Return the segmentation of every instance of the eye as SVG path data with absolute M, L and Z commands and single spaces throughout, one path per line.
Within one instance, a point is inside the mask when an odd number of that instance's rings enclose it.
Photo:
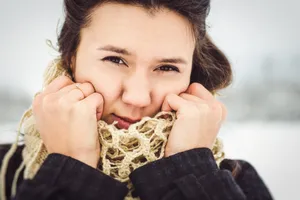
M 157 69 L 164 72 L 172 71 L 179 72 L 179 69 L 177 67 L 169 65 L 164 65 L 166 66 L 162 66 L 158 68 Z
M 126 63 L 119 57 L 115 56 L 109 56 L 104 58 L 103 57 L 102 61 L 108 61 L 118 65 L 122 65 Z

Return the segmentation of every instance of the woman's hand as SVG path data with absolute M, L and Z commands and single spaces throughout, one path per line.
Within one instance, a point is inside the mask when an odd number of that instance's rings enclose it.
M 100 147 L 97 130 L 97 122 L 101 117 L 103 109 L 103 97 L 99 93 L 95 93 L 94 87 L 89 83 L 76 84 L 67 77 L 63 76 L 56 79 L 40 94 L 35 97 L 33 104 L 33 111 L 36 122 L 37 128 L 46 147 L 49 153 L 57 153 L 72 157 L 95 168 L 97 165 L 100 153 Z
M 162 111 L 169 111 L 173 110 L 176 111 L 177 120 L 176 120 L 170 133 L 165 151 L 165 156 L 167 157 L 178 153 L 196 148 L 206 147 L 212 149 L 214 143 L 222 123 L 225 119 L 227 114 L 225 106 L 221 103 L 217 101 L 211 93 L 199 83 L 192 83 L 186 92 L 179 95 L 180 96 L 173 94 L 167 95 L 162 106 Z

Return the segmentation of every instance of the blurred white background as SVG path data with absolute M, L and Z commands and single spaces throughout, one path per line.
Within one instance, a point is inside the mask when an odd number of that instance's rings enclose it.
M 224 147 L 228 158 L 245 159 L 254 165 L 265 181 L 276 199 L 283 200 L 294 200 L 299 199 L 298 186 L 300 164 L 298 160 L 298 149 L 300 138 L 300 87 L 300 24 L 298 20 L 300 16 L 300 1 L 296 0 L 281 1 L 277 0 L 212 0 L 211 12 L 208 20 L 209 32 L 216 43 L 228 56 L 232 64 L 234 72 L 234 82 L 229 88 L 223 91 L 220 98 L 227 105 L 229 113 L 228 121 L 223 126 L 220 135 L 224 142 Z M 46 45 L 46 39 L 50 39 L 56 45 L 57 27 L 58 23 L 63 21 L 62 0 L 51 1 L 47 0 L 8 1 L 0 0 L 0 45 L 0 113 L 0 143 L 12 142 L 14 138 L 14 131 L 21 115 L 30 104 L 34 93 L 41 89 L 42 75 L 46 66 L 58 54 Z

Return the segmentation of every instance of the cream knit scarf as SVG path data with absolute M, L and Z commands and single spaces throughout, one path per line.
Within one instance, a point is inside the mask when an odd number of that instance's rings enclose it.
M 154 118 L 144 117 L 141 121 L 131 125 L 128 130 L 118 130 L 113 124 L 109 125 L 101 120 L 98 123 L 99 140 L 101 147 L 101 152 L 99 156 L 99 170 L 119 181 L 127 183 L 129 192 L 125 199 L 140 199 L 131 197 L 131 193 L 134 189 L 129 179 L 129 174 L 135 169 L 153 161 L 163 158 L 168 136 L 176 117 L 173 112 L 159 112 Z M 22 153 L 23 161 L 16 172 L 12 189 L 12 196 L 15 196 L 18 176 L 24 167 L 24 179 L 32 179 L 35 175 L 46 158 L 48 153 L 35 126 L 35 121 L 31 107 L 24 114 L 20 123 L 19 133 L 16 141 L 4 158 L 1 170 L 1 199 L 6 200 L 5 195 L 5 176 L 9 160 L 17 148 L 21 129 L 23 130 L 25 146 Z M 44 75 L 44 87 L 46 86 L 59 76 L 63 75 L 71 77 L 63 67 L 60 59 L 56 59 L 47 69 Z M 218 166 L 224 158 L 223 146 L 221 140 L 217 137 L 212 150 Z

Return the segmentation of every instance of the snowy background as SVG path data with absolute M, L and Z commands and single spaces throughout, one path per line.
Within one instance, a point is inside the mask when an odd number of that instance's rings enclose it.
M 277 200 L 299 200 L 298 187 L 300 178 L 298 148 L 300 141 L 300 38 L 300 24 L 298 20 L 300 16 L 300 1 L 294 0 L 281 1 L 277 0 L 212 0 L 211 13 L 208 20 L 209 31 L 216 43 L 229 57 L 234 69 L 234 82 L 230 87 L 222 92 L 221 100 L 227 105 L 229 113 L 228 121 L 223 126 L 220 135 L 224 142 L 227 158 L 245 159 L 254 165 Z M 46 38 L 56 43 L 56 32 L 57 24 L 63 20 L 62 7 L 62 0 L 29 0 L 25 1 L 15 0 L 6 1 L 0 0 L 0 68 L 0 143 L 12 142 L 14 138 L 14 131 L 21 115 L 30 104 L 33 94 L 41 88 L 43 70 L 46 66 L 57 54 L 46 45 Z

